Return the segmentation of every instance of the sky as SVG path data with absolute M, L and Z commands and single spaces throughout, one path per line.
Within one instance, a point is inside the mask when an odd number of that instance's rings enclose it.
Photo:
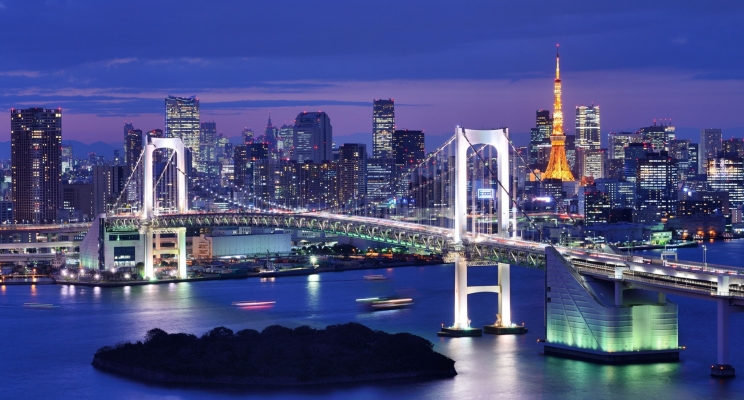
M 583 1 L 386 1 L 191 1 L 132 0 L 124 1 L 0 1 L 0 23 L 5 34 L 0 44 L 0 108 L 42 107 L 63 109 L 63 140 L 121 142 L 125 121 L 145 130 L 164 127 L 165 96 L 197 96 L 201 102 L 201 121 L 214 121 L 225 136 L 238 136 L 245 126 L 262 131 L 270 111 L 274 124 L 291 123 L 300 111 L 326 111 L 332 120 L 334 141 L 371 143 L 373 98 L 395 98 L 397 128 L 425 130 L 429 151 L 451 134 L 457 125 L 473 128 L 509 127 L 515 142 L 525 144 L 537 109 L 552 109 L 556 43 L 560 45 L 566 133 L 573 132 L 573 109 L 578 105 L 600 104 L 602 136 L 612 131 L 633 131 L 661 120 L 671 121 L 682 138 L 697 139 L 700 128 L 722 128 L 724 137 L 744 137 L 744 24 L 744 1 L 650 1 L 595 2 Z M 9 140 L 10 112 L 0 113 L 0 142 Z

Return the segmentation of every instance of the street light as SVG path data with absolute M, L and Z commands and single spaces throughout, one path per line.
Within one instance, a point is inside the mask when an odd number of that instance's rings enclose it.
M 702 245 L 703 253 L 703 254 L 704 269 L 707 269 L 707 259 L 706 257 L 707 249 L 706 245 Z

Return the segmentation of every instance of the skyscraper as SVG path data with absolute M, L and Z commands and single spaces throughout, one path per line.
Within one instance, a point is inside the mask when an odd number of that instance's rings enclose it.
M 559 71 L 559 55 L 557 52 L 556 57 L 556 77 L 554 81 L 554 102 L 553 125 L 553 131 L 551 135 L 551 150 L 549 163 L 543 177 L 545 179 L 557 179 L 563 181 L 573 181 L 574 178 L 567 160 L 566 155 L 565 143 L 566 139 L 563 130 L 563 122 L 561 92 L 561 81 Z
M 339 204 L 348 211 L 353 211 L 366 204 L 367 184 L 367 162 L 366 145 L 355 143 L 348 143 L 339 147 L 339 171 L 338 175 L 339 193 Z
M 549 153 L 550 143 L 550 136 L 552 132 L 552 126 L 553 122 L 550 116 L 550 110 L 536 110 L 536 127 L 531 129 L 529 148 L 529 164 L 531 169 L 545 170 L 549 157 L 540 157 L 540 154 Z
M 103 213 L 109 212 L 111 207 L 115 204 L 119 196 L 123 190 L 128 177 L 128 170 L 126 166 L 95 166 L 93 169 L 93 214 L 96 215 Z
M 640 128 L 636 133 L 642 136 L 645 143 L 649 143 L 656 152 L 668 150 L 668 143 L 670 140 L 670 134 L 674 137 L 674 128 L 669 126 L 661 125 L 657 125 L 655 120 L 654 125 L 647 127 Z
M 200 162 L 205 164 L 199 167 L 199 170 L 203 171 L 207 170 L 206 164 L 216 161 L 216 146 L 217 132 L 216 123 L 213 121 L 200 123 L 200 152 L 201 158 Z
M 182 139 L 186 148 L 190 149 L 192 157 L 192 167 L 197 168 L 200 161 L 200 111 L 199 100 L 194 97 L 185 98 L 169 96 L 165 100 L 166 111 L 165 132 L 165 137 L 177 137 Z
M 393 158 L 392 136 L 395 129 L 394 99 L 375 99 L 373 105 L 373 158 Z
M 29 108 L 31 109 L 11 109 L 11 147 L 12 193 L 14 220 L 19 222 L 26 221 L 32 223 L 48 223 L 57 219 L 57 212 L 61 205 L 61 109 Z
M 708 165 L 707 160 L 716 157 L 722 146 L 722 133 L 721 129 L 709 128 L 701 130 L 700 138 L 698 159 L 699 163 L 698 170 L 700 174 L 706 173 L 707 165 Z
M 395 130 L 393 136 L 393 153 L 395 161 L 395 194 L 398 196 L 404 196 L 408 191 L 409 182 L 405 180 L 407 171 L 416 166 L 425 159 L 424 131 L 407 130 Z
M 293 143 L 293 125 L 284 125 L 280 126 L 277 136 L 277 148 L 280 153 L 282 158 L 288 159 L 292 158 L 294 144 Z
M 643 136 L 639 134 L 628 132 L 610 132 L 609 137 L 609 159 L 615 159 L 624 160 L 625 156 L 625 148 L 631 143 L 643 143 Z
M 329 116 L 324 112 L 305 112 L 299 114 L 296 119 L 293 129 L 293 133 L 294 153 L 292 159 L 301 163 L 307 160 L 317 163 L 332 160 L 332 128 Z
M 600 111 L 599 106 L 593 104 L 590 106 L 576 106 L 576 113 L 575 125 L 576 131 L 576 144 L 577 148 L 596 150 L 600 148 Z
M 142 131 L 138 129 L 133 129 L 128 132 L 125 143 L 125 161 L 127 168 L 127 170 L 130 174 L 139 160 L 143 149 L 143 140 Z

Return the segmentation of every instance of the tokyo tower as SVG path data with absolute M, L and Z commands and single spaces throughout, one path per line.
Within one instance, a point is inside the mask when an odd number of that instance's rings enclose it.
M 557 50 L 556 57 L 556 77 L 554 83 L 554 100 L 553 129 L 550 137 L 551 143 L 551 150 L 549 162 L 546 170 L 543 176 L 544 179 L 559 179 L 563 181 L 575 181 L 566 158 L 565 143 L 565 136 L 563 130 L 563 122 L 561 92 L 561 83 L 559 67 L 559 55 Z

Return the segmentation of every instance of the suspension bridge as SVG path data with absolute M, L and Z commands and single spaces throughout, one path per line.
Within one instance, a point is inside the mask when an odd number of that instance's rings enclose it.
M 512 265 L 546 270 L 545 315 L 545 353 L 617 363 L 678 359 L 680 350 L 677 337 L 677 305 L 666 299 L 666 294 L 686 296 L 717 302 L 718 312 L 717 334 L 718 338 L 717 362 L 711 369 L 712 376 L 734 376 L 734 370 L 728 359 L 730 314 L 744 310 L 744 268 L 627 256 L 608 247 L 603 253 L 520 239 L 517 223 L 517 212 L 531 225 L 530 216 L 521 212 L 515 196 L 516 189 L 510 174 L 510 155 L 518 157 L 506 129 L 474 130 L 457 127 L 455 135 L 413 168 L 397 175 L 388 192 L 393 194 L 395 212 L 380 213 L 380 203 L 333 204 L 312 211 L 295 209 L 280 199 L 259 195 L 235 186 L 231 195 L 186 176 L 186 149 L 179 138 L 146 138 L 141 156 L 111 212 L 96 218 L 80 246 L 82 266 L 102 270 L 116 267 L 123 243 L 134 249 L 128 256 L 144 263 L 145 279 L 154 279 L 154 258 L 168 253 L 177 259 L 179 278 L 186 278 L 186 228 L 230 227 L 241 226 L 301 230 L 369 240 L 443 255 L 445 260 L 455 264 L 453 325 L 441 330 L 441 336 L 480 336 L 483 330 L 472 326 L 468 316 L 468 294 L 483 292 L 498 294 L 497 322 L 483 327 L 487 333 L 522 333 L 526 329 L 512 324 L 509 270 Z M 188 181 L 194 189 L 222 199 L 231 209 L 214 212 L 189 209 Z M 498 265 L 498 285 L 469 286 L 467 270 L 483 265 Z M 166 233 L 172 245 L 164 249 L 153 242 Z M 407 207 L 398 210 L 398 199 L 406 199 Z M 479 189 L 493 195 L 479 198 Z

